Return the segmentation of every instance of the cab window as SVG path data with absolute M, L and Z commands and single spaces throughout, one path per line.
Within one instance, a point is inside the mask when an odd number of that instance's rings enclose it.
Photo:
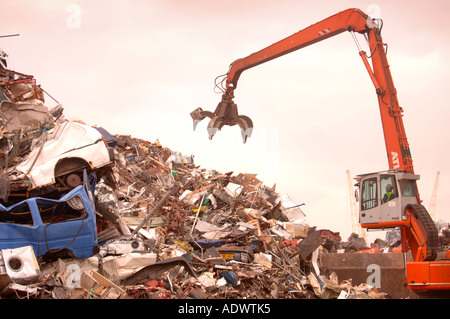
M 375 176 L 374 178 L 370 178 L 363 181 L 362 183 L 361 198 L 362 196 L 361 205 L 361 210 L 365 210 L 373 208 L 377 206 L 378 205 L 377 194 L 377 179 Z
M 398 197 L 398 191 L 396 186 L 396 182 L 395 175 L 381 175 L 380 182 L 380 188 L 381 194 L 382 204 L 386 203 L 392 200 L 393 199 Z
M 415 197 L 417 193 L 416 186 L 416 184 L 414 180 L 400 180 L 399 182 L 402 195 L 402 196 L 409 197 Z
M 84 219 L 88 217 L 82 201 L 79 196 L 75 196 L 64 202 L 56 202 L 44 199 L 39 199 L 36 201 L 40 213 L 41 219 L 43 223 L 51 223 L 62 222 L 80 219 Z
M 4 223 L 17 224 L 29 226 L 34 226 L 34 222 L 29 205 L 26 203 L 22 203 L 7 211 L 0 211 L 0 223 Z

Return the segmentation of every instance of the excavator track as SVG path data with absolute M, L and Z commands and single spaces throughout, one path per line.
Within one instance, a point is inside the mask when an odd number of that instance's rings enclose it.
M 416 217 L 419 219 L 424 227 L 427 234 L 427 245 L 429 249 L 429 254 L 425 260 L 431 261 L 436 259 L 438 246 L 438 231 L 434 222 L 424 206 L 419 204 L 411 204 L 406 207 L 407 209 L 411 209 Z

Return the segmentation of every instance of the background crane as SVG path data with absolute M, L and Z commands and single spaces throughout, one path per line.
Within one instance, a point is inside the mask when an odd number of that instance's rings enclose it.
M 436 215 L 437 197 L 438 185 L 440 173 L 440 171 L 437 171 L 435 181 L 433 190 L 429 206 L 429 212 L 434 222 L 437 218 Z
M 359 222 L 357 206 L 356 205 L 355 195 L 352 182 L 351 175 L 349 170 L 347 170 L 348 188 L 349 202 L 351 215 L 352 227 L 352 232 L 356 234 L 367 242 L 367 238 L 365 230 L 362 228 Z

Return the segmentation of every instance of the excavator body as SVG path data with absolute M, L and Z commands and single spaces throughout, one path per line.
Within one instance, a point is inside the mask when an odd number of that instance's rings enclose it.
M 401 252 L 411 254 L 412 261 L 406 262 L 406 278 L 404 282 L 405 287 L 413 291 L 450 290 L 450 260 L 442 259 L 437 261 L 439 241 L 437 228 L 424 206 L 419 203 L 417 199 L 418 194 L 416 181 L 420 179 L 419 175 L 396 170 L 389 170 L 369 174 L 359 175 L 355 178 L 357 182 L 357 190 L 356 197 L 359 204 L 359 220 L 363 228 L 376 230 L 397 228 L 401 228 Z

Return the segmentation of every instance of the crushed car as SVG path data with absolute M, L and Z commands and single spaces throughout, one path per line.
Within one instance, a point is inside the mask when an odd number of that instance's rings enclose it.
M 10 177 L 12 182 L 16 182 L 22 186 L 26 186 L 30 189 L 42 188 L 54 184 L 58 182 L 59 186 L 72 188 L 81 184 L 83 170 L 93 171 L 110 166 L 114 160 L 114 156 L 113 149 L 107 145 L 106 141 L 100 132 L 91 126 L 71 121 L 67 121 L 58 124 L 51 130 L 42 134 L 40 141 L 29 154 L 26 159 L 11 169 Z
M 31 246 L 37 257 L 47 254 L 63 253 L 76 258 L 88 258 L 94 254 L 97 243 L 97 232 L 93 190 L 95 186 L 95 179 L 92 175 L 89 180 L 85 171 L 83 183 L 57 199 L 42 197 L 29 198 L 7 207 L 0 204 L 0 249 L 12 249 L 27 246 Z M 92 186 L 88 181 L 93 179 Z

